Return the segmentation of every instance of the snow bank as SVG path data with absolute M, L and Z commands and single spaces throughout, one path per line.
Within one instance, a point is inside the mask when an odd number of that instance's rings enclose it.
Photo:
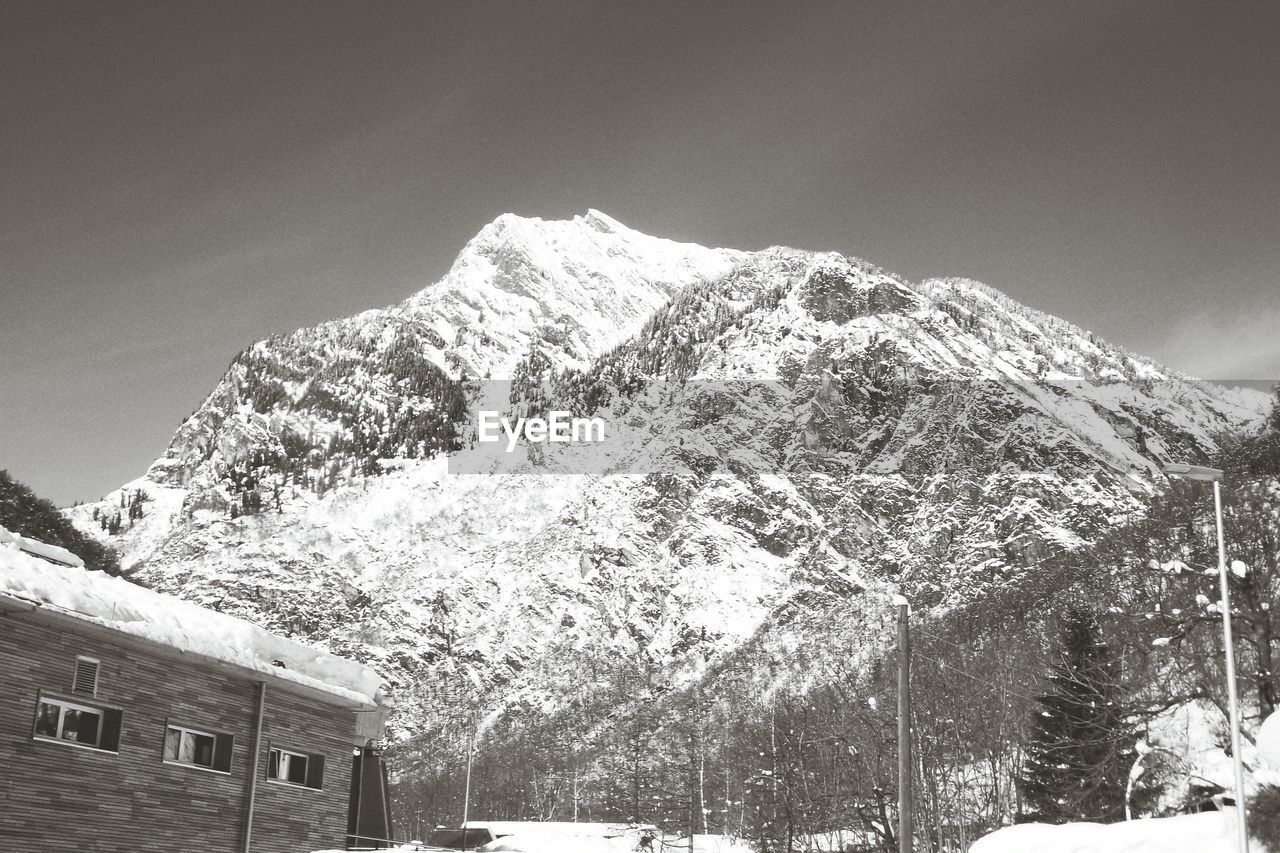
M 637 837 L 624 835 L 610 838 L 600 836 L 568 834 L 546 831 L 535 831 L 504 836 L 479 848 L 483 853 L 506 853 L 513 850 L 522 853 L 631 853 L 637 849 Z
M 488 830 L 495 839 L 513 835 L 540 834 L 548 834 L 576 836 L 613 837 L 628 834 L 637 835 L 643 829 L 648 828 L 656 832 L 656 827 L 614 822 L 534 821 L 480 820 L 482 821 L 467 821 L 463 826 L 469 830 Z
M 396 846 L 395 848 L 386 848 L 393 851 L 420 851 L 428 849 L 424 846 L 411 843 Z M 331 848 L 329 849 L 311 851 L 311 853 L 349 853 L 348 848 Z
M 525 827 L 524 831 L 502 837 L 478 849 L 484 853 L 632 853 L 640 848 L 641 831 L 633 828 L 618 836 L 606 837 L 587 827 L 602 826 L 598 824 L 581 824 L 582 832 L 573 824 L 564 824 L 559 828 L 545 828 L 534 825 Z M 687 837 L 656 837 L 651 848 L 656 853 L 754 853 L 754 849 L 745 841 L 720 835 L 700 834 L 694 836 L 692 848 Z
M 978 840 L 970 848 L 970 853 L 1112 853 L 1237 853 L 1236 810 L 1229 808 L 1219 812 L 1208 812 L 1164 818 L 1145 819 L 1105 825 L 1090 823 L 1055 825 L 1032 823 L 1003 828 Z
M 381 677 L 371 669 L 271 633 L 251 623 L 140 587 L 119 578 L 73 566 L 53 564 L 30 555 L 18 541 L 0 541 L 0 599 L 7 598 L 188 653 L 201 655 L 257 673 L 324 691 L 351 705 L 369 708 L 376 706 Z
M 755 853 L 755 848 L 744 840 L 722 835 L 711 835 L 699 834 L 693 836 L 693 848 L 692 853 Z M 674 844 L 669 841 L 664 844 L 663 850 L 679 850 L 683 846 L 687 846 L 687 839 L 678 839 Z

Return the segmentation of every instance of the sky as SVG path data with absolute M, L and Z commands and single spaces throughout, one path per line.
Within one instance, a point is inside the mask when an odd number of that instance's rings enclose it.
M 466 240 L 502 212 L 561 219 L 595 208 L 646 234 L 750 250 L 777 244 L 845 252 L 907 276 L 965 275 L 1189 374 L 1222 379 L 1280 378 L 1280 3 L 1219 2 L 661 2 L 183 2 L 4 0 L 0 23 L 0 466 L 59 504 L 95 497 L 142 474 L 242 348 L 271 334 L 397 302 L 441 277 Z

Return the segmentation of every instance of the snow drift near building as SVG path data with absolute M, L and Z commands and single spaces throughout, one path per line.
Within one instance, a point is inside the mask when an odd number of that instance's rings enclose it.
M 1235 853 L 1237 846 L 1236 812 L 1229 808 L 1224 810 L 1163 818 L 1144 819 L 1112 824 L 1081 823 L 1058 825 L 1031 823 L 1004 828 L 980 839 L 970 847 L 970 853 L 1109 853 Z

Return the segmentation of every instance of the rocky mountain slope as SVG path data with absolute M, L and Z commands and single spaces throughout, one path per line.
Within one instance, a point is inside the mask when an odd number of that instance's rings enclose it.
M 745 253 L 648 238 L 594 211 L 566 223 L 501 216 L 467 245 L 446 277 L 399 304 L 263 341 L 244 351 L 146 474 L 96 503 L 67 511 L 76 524 L 120 549 L 123 567 L 148 585 L 322 644 L 378 666 L 401 697 L 400 737 L 425 737 L 462 698 L 491 714 L 553 713 L 584 691 L 603 695 L 642 670 L 670 684 L 709 683 L 734 671 L 770 684 L 816 677 L 824 660 L 876 644 L 890 593 L 901 588 L 924 607 L 970 600 L 1142 510 L 1164 460 L 1205 458 L 1225 431 L 1259 423 L 1267 401 L 1190 380 L 968 280 L 909 282 L 855 258 L 782 248 Z M 526 416 L 557 409 L 605 420 L 610 437 L 598 445 L 524 443 L 513 452 L 477 441 L 476 411 L 487 406 Z

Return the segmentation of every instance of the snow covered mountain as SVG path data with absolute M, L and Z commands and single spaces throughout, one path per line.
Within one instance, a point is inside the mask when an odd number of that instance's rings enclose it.
M 564 223 L 502 215 L 468 244 L 446 277 L 399 304 L 259 342 L 242 354 L 145 475 L 96 502 L 67 511 L 78 526 L 121 549 L 123 566 L 146 584 L 354 655 L 380 669 L 397 689 L 404 736 L 429 729 L 461 693 L 491 711 L 552 713 L 576 694 L 615 690 L 639 666 L 677 684 L 718 678 L 731 668 L 774 680 L 811 678 L 818 662 L 876 636 L 888 594 L 901 588 L 927 606 L 973 599 L 1054 553 L 1079 547 L 1144 506 L 1163 460 L 1206 458 L 1222 432 L 1260 422 L 1267 400 L 1187 379 L 969 280 L 911 282 L 842 255 L 777 248 L 754 252 L 704 248 L 641 235 L 594 211 Z M 593 456 L 568 445 L 522 445 L 513 455 L 476 443 L 476 408 L 485 400 L 517 414 L 560 409 L 601 417 L 617 429 Z

